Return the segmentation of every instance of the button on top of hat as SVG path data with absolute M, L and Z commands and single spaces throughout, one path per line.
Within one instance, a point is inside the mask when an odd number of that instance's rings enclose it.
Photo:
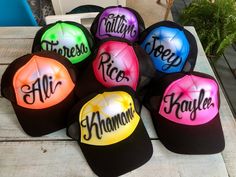
M 190 125 L 199 125 L 204 124 L 212 120 L 218 113 L 218 85 L 214 80 L 193 75 L 187 75 L 171 83 L 165 91 L 160 107 L 159 112 L 163 117 L 169 120 L 179 124 Z
M 53 59 L 34 55 L 30 60 L 15 73 L 13 80 L 13 84 L 16 96 L 17 104 L 23 107 L 33 109 L 40 109 L 47 108 L 61 102 L 70 94 L 74 87 L 74 84 L 66 68 L 60 63 Z

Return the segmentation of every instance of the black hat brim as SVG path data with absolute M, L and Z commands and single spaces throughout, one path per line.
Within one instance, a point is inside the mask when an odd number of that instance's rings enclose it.
M 27 134 L 31 136 L 36 137 L 48 134 L 56 131 L 66 127 L 66 121 L 68 114 L 69 110 L 73 107 L 76 98 L 74 92 L 71 92 L 63 101 L 58 104 L 55 105 L 48 108 L 40 109 L 30 109 L 22 107 L 13 102 L 12 103 L 15 113 L 23 129 Z
M 131 171 L 139 167 L 148 161 L 151 157 L 153 152 L 153 148 L 147 132 L 141 119 L 140 120 L 135 130 L 129 137 L 122 141 L 111 145 L 105 146 L 97 146 L 89 145 L 78 142 L 87 161 L 92 170 L 99 176 L 118 176 Z
M 225 145 L 224 137 L 220 120 L 219 112 L 210 122 L 201 125 L 189 126 L 190 125 L 177 124 L 167 119 L 160 115 L 161 114 L 155 113 L 157 114 L 152 117 L 156 120 L 153 120 L 158 136 L 160 140 L 167 149 L 173 152 L 183 154 L 213 154 L 221 152 L 224 149 Z

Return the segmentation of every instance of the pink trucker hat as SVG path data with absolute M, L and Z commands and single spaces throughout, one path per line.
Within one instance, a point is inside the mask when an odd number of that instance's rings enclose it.
M 219 87 L 215 79 L 209 75 L 197 72 L 191 72 L 189 73 L 183 73 L 171 74 L 165 77 L 158 82 L 152 83 L 152 88 L 146 101 L 146 106 L 150 109 L 155 127 L 159 138 L 166 148 L 174 152 L 184 154 L 211 154 L 221 152 L 224 148 L 225 145 L 223 133 L 220 120 L 219 110 L 220 104 Z

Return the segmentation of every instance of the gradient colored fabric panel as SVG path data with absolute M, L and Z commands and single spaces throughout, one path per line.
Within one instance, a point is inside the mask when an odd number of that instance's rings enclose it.
M 133 100 L 131 96 L 127 93 L 123 91 L 116 91 L 112 92 L 105 92 L 96 96 L 87 102 L 82 108 L 80 112 L 79 119 L 80 126 L 81 132 L 81 143 L 99 146 L 104 146 L 114 144 L 119 142 L 127 138 L 133 133 L 137 126 L 140 120 L 140 118 L 135 109 Z
M 97 55 L 93 62 L 93 66 L 94 74 L 97 80 L 102 84 L 107 87 L 126 85 L 132 87 L 135 91 L 137 86 L 139 78 L 139 65 L 137 57 L 134 51 L 133 47 L 124 42 L 113 41 L 109 41 L 104 43 L 99 47 L 99 49 Z
M 112 36 L 124 38 L 129 40 L 133 42 L 137 40 L 138 38 L 139 31 L 138 30 L 138 22 L 136 17 L 132 12 L 127 9 L 120 7 L 115 7 L 113 8 L 109 8 L 104 11 L 101 15 L 98 22 L 98 28 L 96 33 L 96 37 L 100 39 L 103 39 Z
M 80 62 L 87 58 L 91 53 L 89 45 L 86 37 L 83 31 L 78 27 L 74 25 L 65 23 L 56 23 L 55 25 L 45 31 L 41 38 L 41 46 L 43 50 L 54 51 L 64 56 L 70 60 L 72 64 L 75 64 Z
M 199 125 L 204 124 L 212 120 L 218 113 L 218 87 L 217 83 L 213 80 L 192 75 L 187 75 L 171 83 L 165 91 L 161 104 L 159 112 L 160 115 L 169 120 L 179 124 L 190 125 Z
M 20 106 L 31 109 L 41 109 L 50 107 L 59 103 L 65 99 L 71 92 L 74 88 L 74 84 L 66 68 L 60 63 L 53 59 L 37 56 L 35 55 L 23 66 L 15 73 L 13 80 L 13 84 L 15 92 L 17 103 Z
M 189 43 L 183 31 L 180 31 L 180 30 L 176 28 L 164 27 L 159 27 L 154 29 L 146 36 L 146 37 L 144 41 L 142 42 L 141 46 L 150 56 L 157 70 L 165 73 L 169 73 L 180 72 L 183 68 L 186 62 L 189 52 L 190 48 Z

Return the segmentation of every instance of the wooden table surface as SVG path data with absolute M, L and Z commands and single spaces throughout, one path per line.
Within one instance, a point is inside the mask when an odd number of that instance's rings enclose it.
M 67 137 L 64 129 L 48 135 L 36 138 L 26 135 L 19 124 L 13 109 L 9 101 L 4 98 L 0 97 L 0 177 L 60 177 L 95 176 L 88 165 L 76 141 L 74 141 Z M 220 114 L 226 142 L 225 150 L 221 153 L 210 155 L 183 155 L 170 152 L 160 142 L 154 130 L 150 115 L 146 109 L 142 110 L 142 117 L 152 142 L 154 150 L 152 158 L 143 166 L 124 175 L 125 176 L 133 176 L 137 177 L 142 176 L 149 177 L 193 177 L 204 176 L 215 177 L 236 176 L 236 123 L 224 96 L 221 90 L 221 103 Z M 25 27 L 9 28 L 0 28 L 0 78 L 8 65 L 16 58 L 31 52 L 31 48 L 35 32 L 40 28 L 36 27 Z M 195 70 L 207 73 L 214 76 L 213 72 L 204 53 L 202 46 L 193 27 L 185 27 L 196 37 L 198 44 L 198 57 Z

